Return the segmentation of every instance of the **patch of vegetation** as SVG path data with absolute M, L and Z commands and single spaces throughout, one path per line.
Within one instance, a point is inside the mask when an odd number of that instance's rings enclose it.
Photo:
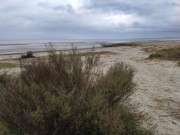
M 156 58 L 170 60 L 174 60 L 179 61 L 180 59 L 180 47 L 176 48 L 170 48 L 157 51 L 154 53 L 150 54 L 149 58 L 151 59 Z
M 8 76 L 5 72 L 1 74 L 0 77 L 0 96 L 2 94 L 5 89 L 6 85 L 7 87 L 10 80 L 10 76 L 9 75 Z M 16 135 L 14 133 L 10 131 L 6 125 L 1 122 L 1 116 L 0 118 L 0 135 Z
M 25 55 L 24 53 L 21 57 L 21 59 L 22 59 L 35 58 L 35 56 L 34 56 L 32 51 L 28 51 L 28 53 L 27 51 Z
M 129 46 L 134 47 L 142 45 L 139 43 L 131 42 L 129 43 L 110 43 L 102 44 L 102 47 L 112 47 L 125 46 Z
M 179 66 L 180 66 L 180 61 L 176 64 Z
M 18 64 L 12 63 L 0 63 L 0 69 L 7 68 L 14 68 L 18 67 Z
M 1 87 L 0 98 L 0 121 L 7 124 L 8 128 L 23 135 L 29 134 L 30 135 L 86 135 L 150 135 L 151 132 L 140 127 L 140 118 L 127 107 L 121 102 L 133 93 L 135 85 L 133 81 L 134 69 L 130 66 L 123 63 L 117 63 L 110 68 L 106 74 L 102 74 L 99 56 L 91 53 L 82 59 L 80 54 L 76 50 L 72 49 L 71 53 L 64 57 L 64 54 L 57 54 L 52 49 L 49 53 L 48 60 L 37 58 L 31 60 L 30 64 L 22 64 L 21 67 L 22 70 L 20 76 L 8 79 L 8 81 L 4 81 L 7 76 L 4 74 L 2 81 L 0 80 Z

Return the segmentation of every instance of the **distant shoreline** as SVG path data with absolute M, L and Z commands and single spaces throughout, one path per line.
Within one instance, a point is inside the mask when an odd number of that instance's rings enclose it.
M 26 53 L 27 51 L 31 51 L 35 53 L 43 52 L 47 52 L 47 47 L 49 43 L 49 46 L 52 42 L 53 47 L 57 50 L 60 51 L 64 51 L 68 50 L 72 48 L 72 46 L 78 49 L 90 49 L 94 47 L 95 48 L 108 47 L 127 46 L 135 46 L 138 44 L 150 44 L 155 42 L 156 43 L 161 43 L 161 42 L 166 44 L 167 43 L 171 44 L 171 43 L 175 44 L 179 44 L 180 42 L 180 40 L 165 39 L 161 39 L 157 40 L 155 39 L 153 40 L 141 40 L 137 41 L 125 40 L 119 41 L 115 40 L 107 41 L 93 41 L 89 42 L 79 41 L 80 42 L 60 41 L 50 42 L 38 41 L 14 41 L 14 44 L 13 41 L 9 41 L 11 42 L 0 41 L 0 56 L 5 55 L 17 55 Z

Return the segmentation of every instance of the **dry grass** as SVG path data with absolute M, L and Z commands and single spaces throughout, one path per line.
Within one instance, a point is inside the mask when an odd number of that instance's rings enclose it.
M 83 56 L 97 55 L 114 55 L 117 54 L 109 51 L 101 51 L 97 52 L 93 51 L 88 51 L 90 52 L 78 52 L 78 55 Z M 47 59 L 50 57 L 46 56 L 41 56 L 38 58 Z M 64 52 L 63 56 L 66 57 L 69 55 L 65 53 Z

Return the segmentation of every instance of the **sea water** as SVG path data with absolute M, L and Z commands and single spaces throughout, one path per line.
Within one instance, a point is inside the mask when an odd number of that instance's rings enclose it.
M 119 39 L 85 39 L 67 40 L 20 40 L 2 41 L 0 39 L 0 55 L 5 54 L 20 54 L 25 53 L 28 51 L 36 52 L 43 51 L 47 51 L 47 47 L 50 45 L 53 45 L 53 48 L 57 50 L 67 50 L 73 47 L 77 48 L 78 49 L 93 48 L 102 47 L 103 44 L 107 44 L 122 43 L 132 42 L 136 41 L 141 42 L 149 42 L 157 40 L 159 41 L 170 40 L 176 40 L 176 42 L 180 42 L 180 39 L 167 39 L 163 38 L 165 39 L 127 39 L 123 40 Z
M 30 41 L 26 40 L 25 41 L 21 40 L 17 41 L 18 40 L 14 41 L 0 41 L 0 54 L 15 54 L 24 53 L 28 51 L 37 52 L 42 51 L 46 51 L 48 47 L 48 46 L 52 45 L 54 49 L 59 50 L 67 50 L 73 47 L 74 47 L 78 49 L 93 48 L 102 47 L 102 44 L 107 43 L 121 43 L 130 42 L 127 40 L 28 40 Z

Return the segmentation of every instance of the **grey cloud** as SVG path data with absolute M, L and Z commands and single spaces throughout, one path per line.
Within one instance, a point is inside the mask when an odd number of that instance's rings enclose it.
M 71 4 L 52 4 L 50 0 L 45 2 L 35 2 L 32 0 L 35 3 L 31 4 L 17 5 L 15 6 L 11 5 L 0 9 L 0 15 L 1 19 L 0 26 L 0 39 L 25 38 L 48 38 L 56 38 L 60 37 L 65 38 L 117 38 L 130 38 L 142 36 L 142 37 L 149 36 L 167 36 L 176 35 L 180 33 L 179 27 L 175 25 L 175 17 L 179 13 L 174 11 L 174 7 L 178 8 L 180 5 L 172 0 L 158 0 L 154 1 L 144 0 L 139 1 L 129 0 L 124 1 L 120 0 L 113 0 L 109 1 L 105 0 L 90 0 L 89 2 L 78 9 L 73 8 Z M 111 22 L 111 18 L 103 20 L 102 21 L 107 21 L 101 23 L 99 17 L 105 18 L 110 15 L 114 16 L 119 15 L 134 15 L 140 18 L 141 20 L 132 21 L 132 24 L 128 24 L 128 25 L 117 22 L 117 26 L 112 28 L 113 23 L 109 25 L 101 26 L 101 25 Z M 96 23 L 90 23 L 94 21 Z M 98 25 L 95 24 L 100 22 Z
M 120 11 L 126 13 L 136 13 L 145 15 L 145 14 L 147 15 L 148 13 L 152 13 L 153 8 L 148 6 L 144 3 L 139 3 L 138 1 L 138 4 L 134 4 L 126 2 L 120 2 L 112 0 L 113 1 L 108 2 L 98 1 L 94 1 L 86 8 L 97 10 L 99 10 L 103 12 L 116 11 Z
M 52 9 L 56 10 L 66 10 L 66 8 L 67 7 L 63 6 L 59 5 L 61 6 L 57 6 Z
M 63 11 L 67 11 L 67 12 L 72 14 L 73 12 L 74 14 L 74 11 L 71 5 L 67 4 L 69 5 L 63 6 L 59 5 L 61 6 L 57 6 L 53 7 L 53 9 L 58 11 L 59 10 Z
M 121 12 L 128 14 L 132 13 L 136 14 L 140 16 L 146 16 L 144 17 L 151 16 L 158 16 L 160 14 L 166 13 L 170 12 L 172 8 L 172 4 L 171 0 L 156 0 L 155 2 L 151 1 L 136 1 L 132 0 L 122 1 L 112 0 L 108 2 L 104 1 L 92 1 L 91 5 L 90 5 L 86 8 L 89 8 L 96 11 L 97 10 L 99 10 L 103 12 L 108 12 L 112 11 Z M 162 17 L 164 17 L 163 15 Z
M 37 5 L 37 7 L 50 8 L 50 3 L 48 2 L 38 2 Z
M 48 2 L 40 2 L 36 5 L 39 7 L 41 7 L 45 9 L 51 9 L 55 11 L 65 11 L 70 13 L 74 13 L 74 11 L 71 5 L 70 4 L 64 5 L 58 5 L 54 6 L 52 5 Z
M 172 19 L 174 12 L 172 12 L 173 10 L 173 2 L 170 0 L 166 0 L 148 1 L 133 1 L 135 0 L 120 1 L 116 0 L 106 1 L 100 0 L 102 1 L 94 1 L 92 0 L 91 4 L 86 7 L 87 8 L 93 11 L 94 13 L 99 12 L 108 13 L 113 12 L 117 14 L 127 14 L 125 15 L 131 14 L 135 14 L 139 16 L 145 20 L 143 24 L 139 22 L 136 22 L 136 24 L 132 24 L 131 28 L 132 27 L 147 30 L 154 30 L 155 27 L 159 29 L 170 29 L 170 26 L 168 25 L 172 25 Z
M 180 3 L 172 2 L 172 6 L 179 7 L 180 5 Z

